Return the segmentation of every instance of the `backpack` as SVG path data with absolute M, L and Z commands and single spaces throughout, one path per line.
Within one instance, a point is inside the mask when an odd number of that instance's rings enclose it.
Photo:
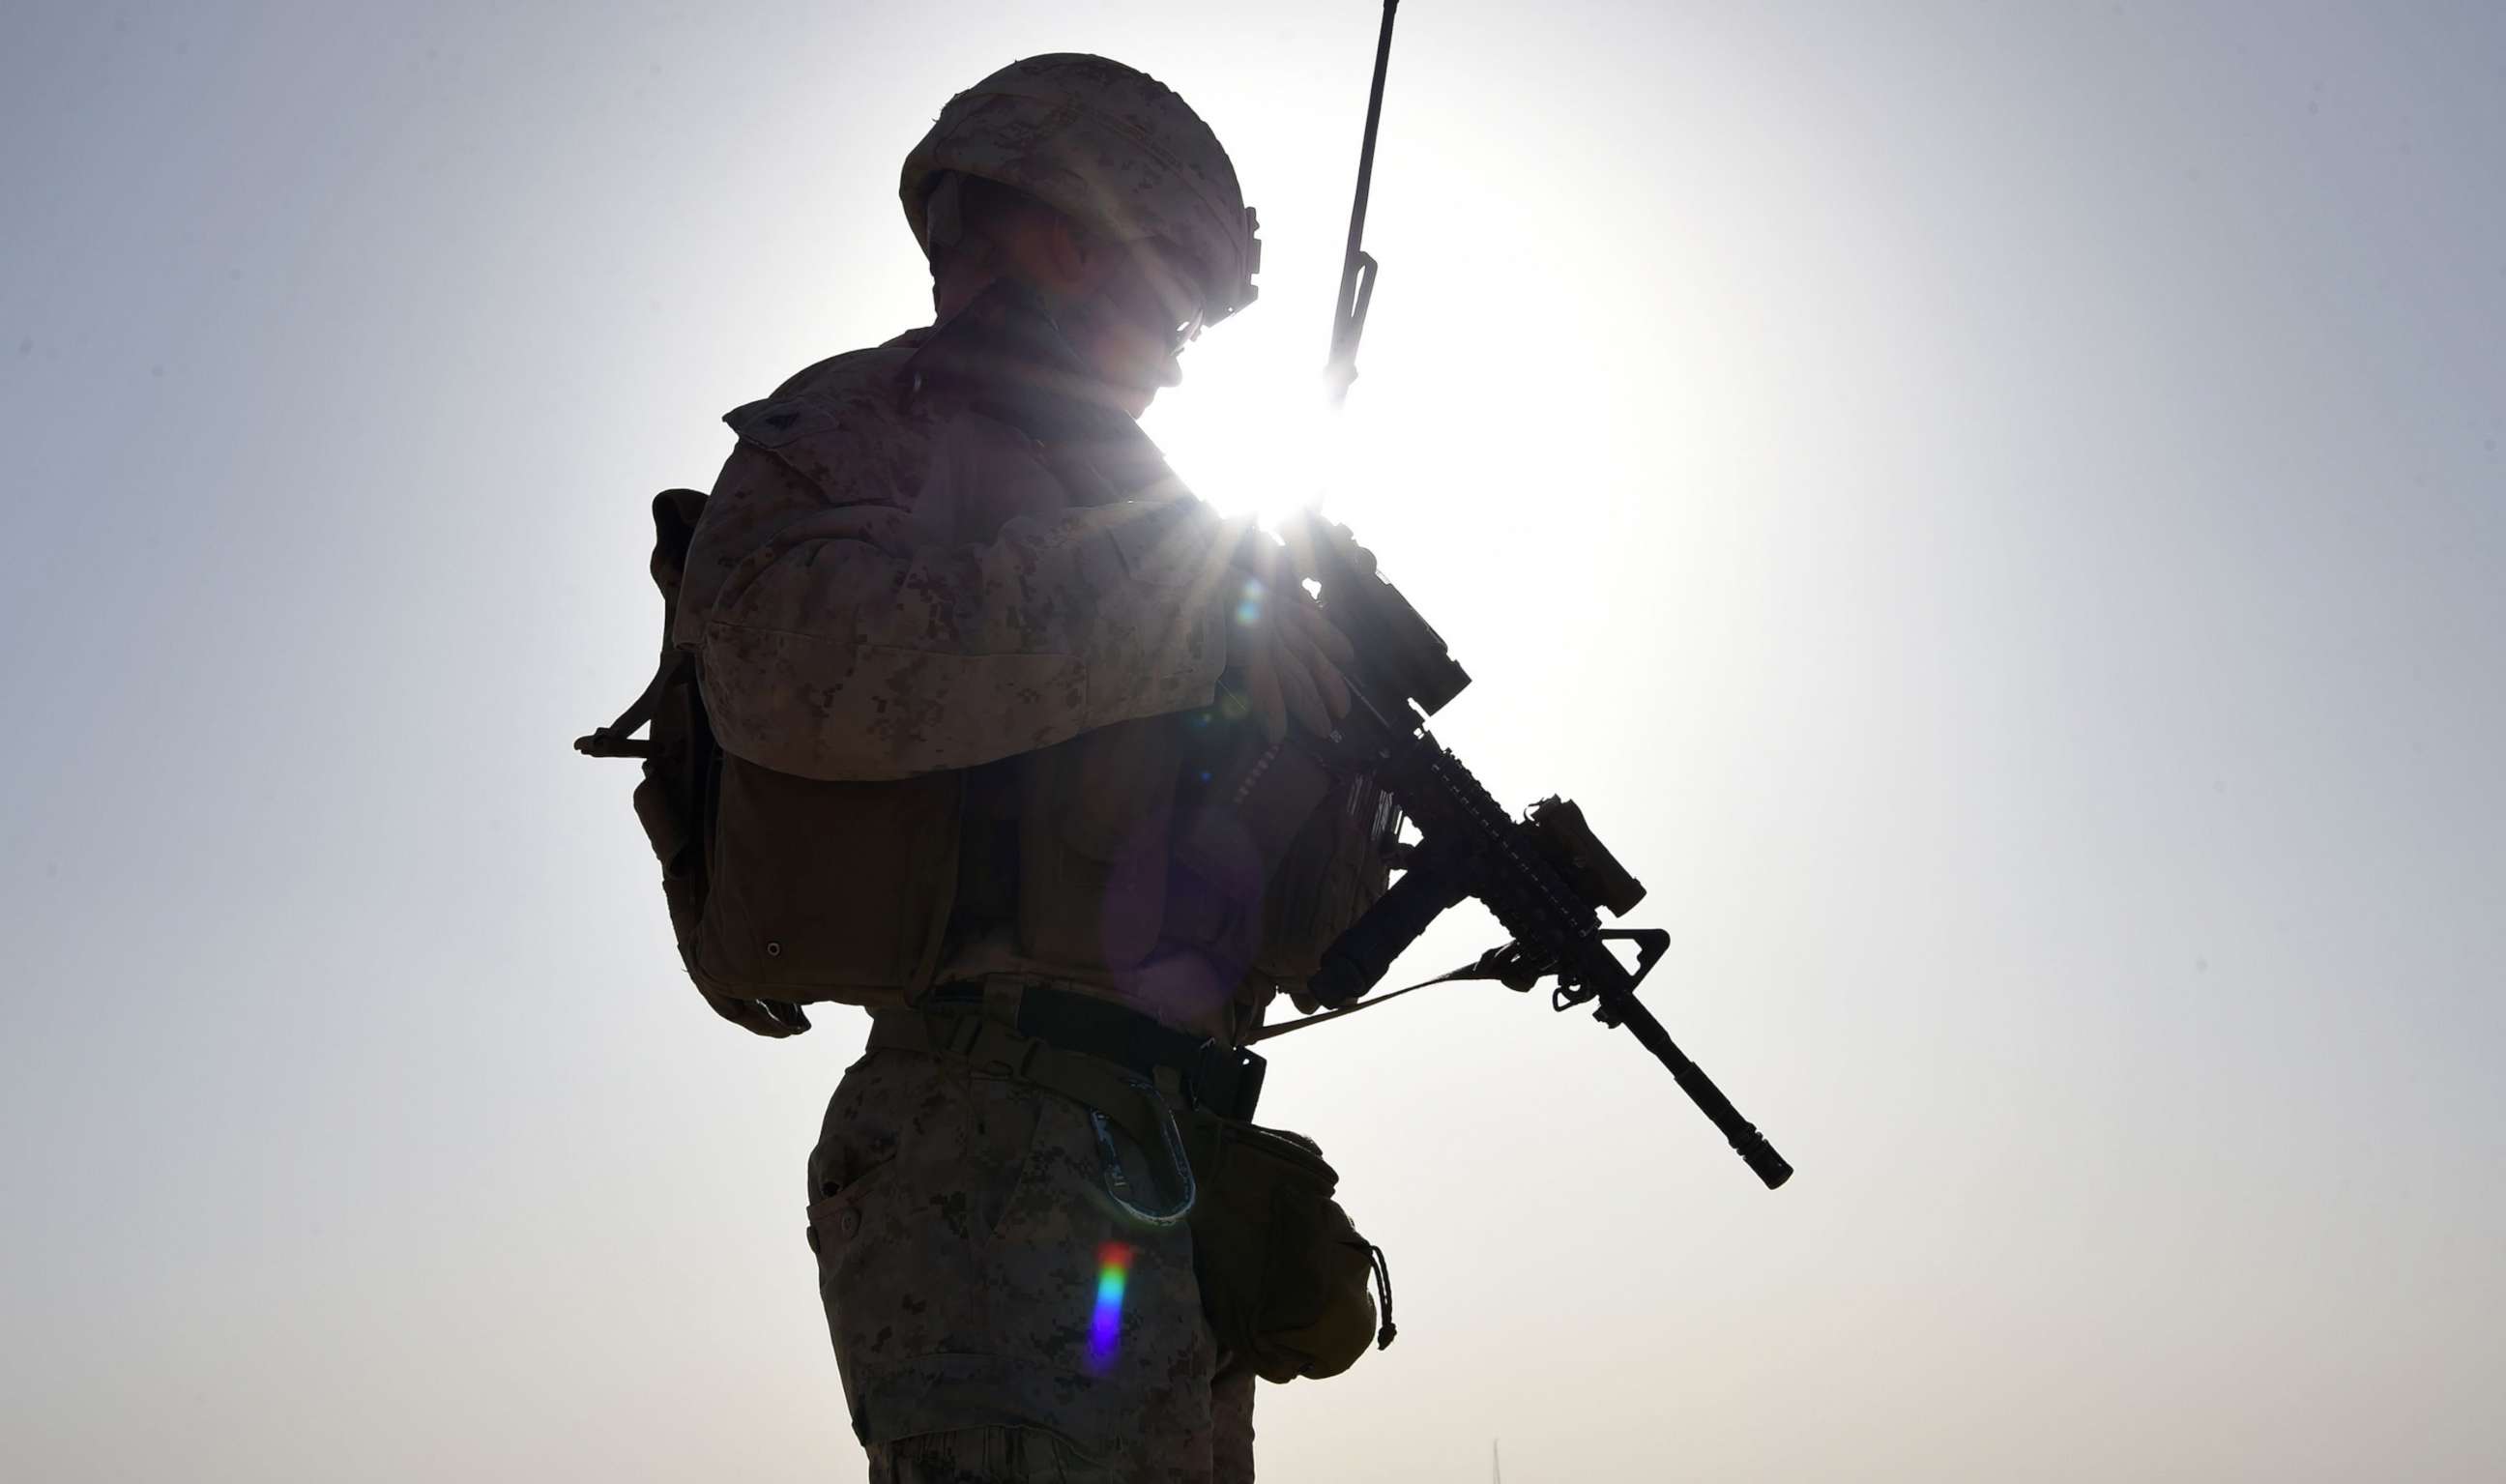
M 695 654 L 671 644 L 689 548 L 709 497 L 692 489 L 671 489 L 652 501 L 656 540 L 649 570 L 663 599 L 662 640 L 655 673 L 645 689 L 616 720 L 574 742 L 586 756 L 643 760 L 632 806 L 662 869 L 663 892 L 682 964 L 708 1004 L 726 1018 L 759 1035 L 779 1038 L 808 1029 L 801 1004 L 830 1001 L 871 1007 L 901 1005 L 930 982 L 954 892 L 963 778 L 953 772 L 881 782 L 831 782 L 775 772 L 723 752 L 708 722 Z

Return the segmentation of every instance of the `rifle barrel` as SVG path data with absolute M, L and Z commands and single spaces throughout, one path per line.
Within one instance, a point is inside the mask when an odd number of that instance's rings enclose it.
M 1770 1190 L 1780 1187 L 1794 1174 L 1793 1168 L 1753 1124 L 1749 1123 L 1700 1067 L 1683 1053 L 1653 1014 L 1631 993 L 1604 994 L 1600 997 L 1599 1019 L 1627 1030 L 1669 1071 L 1682 1089 L 1726 1138 L 1728 1143 Z

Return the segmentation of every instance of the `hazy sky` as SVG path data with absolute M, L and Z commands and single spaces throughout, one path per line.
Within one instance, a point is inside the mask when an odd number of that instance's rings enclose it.
M 1477 1480 L 1500 1435 L 1510 1479 L 2488 1479 L 2506 1471 L 2506 13 L 2488 5 L 1408 5 L 1392 68 L 1372 232 L 1383 281 L 1345 423 L 1309 426 L 1378 10 L 1357 4 L 18 6 L 0 59 L 0 454 L 17 558 L 0 589 L 0 929 L 12 950 L 0 1018 L 0 1473 L 21 1480 L 859 1479 L 802 1233 L 803 1159 L 862 1017 L 770 1045 L 714 1020 L 679 975 L 621 765 L 570 754 L 646 677 L 659 610 L 642 571 L 653 489 L 709 482 L 730 442 L 717 417 L 808 362 L 920 323 L 926 283 L 893 197 L 900 158 L 949 93 L 1020 53 L 1099 50 L 1172 82 L 1227 139 L 1267 230 L 1262 302 L 1202 340 L 1151 426 L 1212 496 L 1251 504 L 1319 479 L 1478 679 L 1437 727 L 1511 803 L 1564 791 L 1653 890 L 1638 917 L 1677 936 L 1647 999 L 1802 1171 L 1766 1193 L 1630 1040 L 1491 986 L 1456 986 L 1277 1046 L 1266 1116 L 1321 1138 L 1395 1277 L 1402 1339 L 1338 1381 L 1263 1389 L 1259 1457 L 1270 1479 Z M 1455 913 L 1402 968 L 1433 972 L 1494 940 L 1479 913 Z

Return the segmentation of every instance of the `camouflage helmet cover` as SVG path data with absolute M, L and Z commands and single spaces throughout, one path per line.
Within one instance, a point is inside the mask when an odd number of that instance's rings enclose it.
M 1209 323 L 1253 301 L 1260 255 L 1255 212 L 1244 204 L 1232 163 L 1216 136 L 1176 93 L 1141 72 L 1098 55 L 1057 53 L 1016 61 L 951 98 L 903 166 L 900 196 L 917 241 L 930 254 L 926 206 L 943 172 L 957 172 L 1010 186 L 1121 241 L 1159 238 L 1188 255 L 1200 268 Z

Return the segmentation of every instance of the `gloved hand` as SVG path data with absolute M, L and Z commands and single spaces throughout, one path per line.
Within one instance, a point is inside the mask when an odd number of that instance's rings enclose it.
M 1227 601 L 1228 667 L 1240 673 L 1246 695 L 1269 742 L 1282 741 L 1289 718 L 1316 736 L 1329 736 L 1349 706 L 1349 690 L 1339 667 L 1354 661 L 1353 647 L 1302 588 L 1277 589 L 1247 579 Z

